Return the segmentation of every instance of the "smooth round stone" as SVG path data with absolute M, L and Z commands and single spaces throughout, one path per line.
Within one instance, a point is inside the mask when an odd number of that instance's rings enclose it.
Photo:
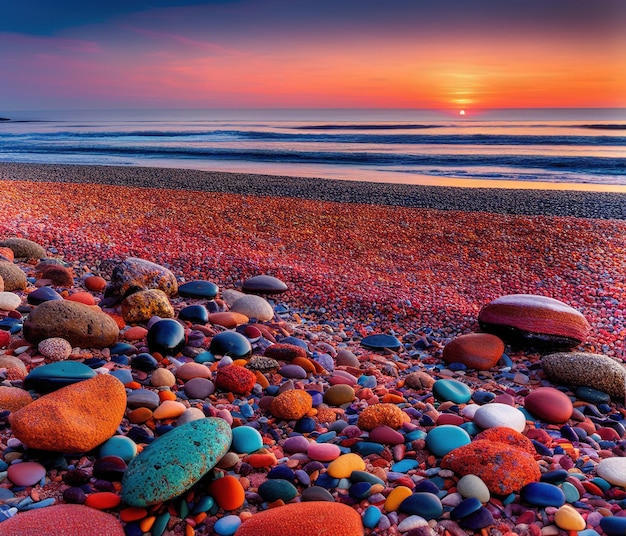
M 362 516 L 363 520 L 363 524 L 366 528 L 373 529 L 377 526 L 382 516 L 382 513 L 379 508 L 373 505 L 369 505 L 366 509 Z
M 605 480 L 611 484 L 622 487 L 626 487 L 626 457 L 613 457 L 611 458 L 604 458 L 596 465 L 596 472 L 597 476 Z
M 273 502 L 280 499 L 285 502 L 288 502 L 297 496 L 298 492 L 294 485 L 289 481 L 282 479 L 269 479 L 262 483 L 258 488 L 259 495 L 267 502 Z
M 464 404 L 470 401 L 472 393 L 471 389 L 465 384 L 459 381 L 450 379 L 436 380 L 432 388 L 433 394 L 440 400 L 453 402 L 457 404 Z
M 438 496 L 434 494 L 425 492 L 417 492 L 404 499 L 400 505 L 399 510 L 401 512 L 410 515 L 418 515 L 428 520 L 439 518 L 443 512 L 443 506 Z
M 244 293 L 273 294 L 279 294 L 288 290 L 287 286 L 284 282 L 273 276 L 263 274 L 261 275 L 254 276 L 244 281 L 242 288 Z
M 185 345 L 186 341 L 184 328 L 177 320 L 165 318 L 157 321 L 148 329 L 147 342 L 149 348 L 152 353 L 157 352 L 163 356 L 176 356 Z
M 304 502 L 315 502 L 319 501 L 328 502 L 334 502 L 335 500 L 333 496 L 326 488 L 319 486 L 313 486 L 304 489 L 301 494 L 301 500 Z
M 278 372 L 282 377 L 293 379 L 304 379 L 307 377 L 307 373 L 304 368 L 298 365 L 292 364 L 287 364 L 280 368 Z
M 181 380 L 186 381 L 196 378 L 202 378 L 209 379 L 211 376 L 211 372 L 209 368 L 205 365 L 194 362 L 188 362 L 183 364 L 177 368 L 175 374 L 176 378 Z
M 514 407 L 506 404 L 493 402 L 479 407 L 474 414 L 474 422 L 479 426 L 484 429 L 496 427 L 506 427 L 511 428 L 522 434 L 526 426 L 526 417 L 521 411 Z
M 371 484 L 364 482 L 359 482 L 350 486 L 348 490 L 348 494 L 353 498 L 360 501 L 367 498 L 371 493 Z
M 539 419 L 551 423 L 564 423 L 569 420 L 573 412 L 573 405 L 569 397 L 564 393 L 552 387 L 539 387 L 528 394 L 524 400 L 524 406 L 526 410 Z
M 184 390 L 186 396 L 191 399 L 205 399 L 215 392 L 215 386 L 213 382 L 205 378 L 194 378 L 189 380 L 185 383 Z
M 117 435 L 112 437 L 101 445 L 99 452 L 100 457 L 112 456 L 116 456 L 128 463 L 137 453 L 137 444 L 131 439 L 126 436 Z
M 393 445 L 403 444 L 405 441 L 405 436 L 399 432 L 388 426 L 384 425 L 381 425 L 376 427 L 369 432 L 369 437 L 372 441 L 384 444 Z
M 165 400 L 154 410 L 153 415 L 154 419 L 160 420 L 169 419 L 175 419 L 182 415 L 187 408 L 184 404 L 175 400 Z
M 229 450 L 232 439 L 232 432 L 227 422 L 219 418 L 206 418 L 192 421 L 174 428 L 145 447 L 129 464 L 122 482 L 122 499 L 131 506 L 146 507 L 181 495 L 201 479 Z
M 584 386 L 579 386 L 575 391 L 576 398 L 589 402 L 596 405 L 604 404 L 608 404 L 611 402 L 611 398 L 609 394 L 599 390 Z
M 176 422 L 176 426 L 180 426 L 189 422 L 205 418 L 205 415 L 201 408 L 194 407 L 190 407 L 185 409 L 185 411 L 177 418 Z
M 586 524 L 585 520 L 579 512 L 574 508 L 571 505 L 565 504 L 558 509 L 554 516 L 555 523 L 560 529 L 568 531 L 580 531 L 586 529 Z
M 416 468 L 419 466 L 419 462 L 414 459 L 407 458 L 397 462 L 393 464 L 391 470 L 398 473 L 406 473 L 411 470 Z
M 374 350 L 382 350 L 387 349 L 396 350 L 401 347 L 401 343 L 395 336 L 387 334 L 375 334 L 364 337 L 360 342 L 363 347 Z
M 272 320 L 274 316 L 274 310 L 267 300 L 259 296 L 252 294 L 244 295 L 236 300 L 235 301 L 230 308 L 230 311 L 244 315 L 251 319 L 255 319 L 260 322 L 264 322 Z
M 490 492 L 487 486 L 482 479 L 475 475 L 467 474 L 459 479 L 457 486 L 457 491 L 465 498 L 476 498 L 482 503 L 487 503 L 490 499 Z
M 336 445 L 332 443 L 321 443 L 313 442 L 307 445 L 307 455 L 311 460 L 315 460 L 323 462 L 329 462 L 338 458 L 341 454 L 341 449 Z
M 127 404 L 129 408 L 137 408 L 144 407 L 153 410 L 160 405 L 160 399 L 157 393 L 154 391 L 146 389 L 138 389 L 130 391 L 127 395 Z
M 442 425 L 432 428 L 428 433 L 426 439 L 426 446 L 432 453 L 439 457 L 443 456 L 456 448 L 470 443 L 471 439 L 468 433 L 463 429 L 457 426 L 451 425 Z
M 488 370 L 496 366 L 504 351 L 504 344 L 501 339 L 492 334 L 484 333 L 470 333 L 472 334 L 461 335 L 444 346 L 442 358 L 447 364 L 460 363 L 471 369 L 480 370 Z
M 310 444 L 308 440 L 303 435 L 298 435 L 286 439 L 283 445 L 283 450 L 286 452 L 291 454 L 296 453 L 307 453 Z
M 152 386 L 157 387 L 171 387 L 175 385 L 176 379 L 174 375 L 170 370 L 163 368 L 158 368 L 153 371 L 150 377 L 150 382 Z
M 345 384 L 336 384 L 329 387 L 322 397 L 325 403 L 331 406 L 340 406 L 344 404 L 351 403 L 355 397 L 355 392 L 352 386 Z
M 217 520 L 213 526 L 213 529 L 218 536 L 230 536 L 234 535 L 237 530 L 241 525 L 242 522 L 239 516 L 233 514 L 227 515 Z
M 186 297 L 211 300 L 215 298 L 219 291 L 219 287 L 213 282 L 202 280 L 197 281 L 192 281 L 181 284 L 178 288 L 178 294 L 182 297 Z
M 600 527 L 604 533 L 608 536 L 623 536 L 626 532 L 626 517 L 609 516 L 603 517 L 600 521 Z
M 459 520 L 459 525 L 463 528 L 468 530 L 475 531 L 494 525 L 495 521 L 493 516 L 487 508 L 481 507 L 479 510 Z
M 27 299 L 27 303 L 33 305 L 38 305 L 42 303 L 47 301 L 58 300 L 63 300 L 63 298 L 60 294 L 50 287 L 45 286 L 37 289 L 28 294 Z
M 531 482 L 522 487 L 520 491 L 520 501 L 536 506 L 547 507 L 545 506 L 561 507 L 565 502 L 565 497 L 563 492 L 559 487 L 549 483 L 543 482 Z
M 21 304 L 21 298 L 16 294 L 12 292 L 8 292 L 2 291 L 0 294 L 0 310 L 7 311 L 11 311 L 17 309 Z
M 365 471 L 365 463 L 362 457 L 357 454 L 351 453 L 342 455 L 333 461 L 328 465 L 327 472 L 328 476 L 335 478 L 349 478 L 353 471 Z
M 9 480 L 18 486 L 32 486 L 38 483 L 46 474 L 46 470 L 44 466 L 36 462 L 23 462 L 11 464 L 8 468 L 7 473 Z
M 131 368 L 145 372 L 151 372 L 157 369 L 159 365 L 158 361 L 150 354 L 144 352 L 137 355 L 131 358 L 130 364 Z
M 450 514 L 452 519 L 461 519 L 475 513 L 481 509 L 482 505 L 480 501 L 475 497 L 471 497 L 464 500 L 460 502 L 457 506 L 453 508 Z
M 32 389 L 39 393 L 48 393 L 78 382 L 95 377 L 97 373 L 85 364 L 75 361 L 60 361 L 37 367 L 31 370 L 24 380 L 24 388 L 28 390 Z
M 115 455 L 100 457 L 94 462 L 93 469 L 93 477 L 99 480 L 104 480 L 110 482 L 117 481 L 121 481 L 125 470 L 127 469 L 127 464 L 123 459 Z
M 223 331 L 212 338 L 208 351 L 215 355 L 226 356 L 236 359 L 248 358 L 252 353 L 252 347 L 250 341 L 243 335 L 234 331 Z
M 178 315 L 178 319 L 182 321 L 187 321 L 193 324 L 207 324 L 209 321 L 209 313 L 206 307 L 202 305 L 190 305 L 180 310 Z
M 231 449 L 238 453 L 250 453 L 260 449 L 263 447 L 263 440 L 261 434 L 255 429 L 249 426 L 239 426 L 232 429 L 232 442 Z

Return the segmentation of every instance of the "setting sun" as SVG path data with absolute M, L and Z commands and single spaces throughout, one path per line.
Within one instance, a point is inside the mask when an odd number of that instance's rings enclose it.
M 465 109 L 464 111 L 463 109 L 459 111 L 459 115 L 464 116 L 466 115 Z

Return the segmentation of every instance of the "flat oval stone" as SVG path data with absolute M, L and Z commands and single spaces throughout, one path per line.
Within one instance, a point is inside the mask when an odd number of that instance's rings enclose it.
M 338 458 L 341 454 L 341 449 L 336 445 L 332 443 L 320 443 L 314 442 L 307 445 L 307 454 L 310 459 L 325 462 L 329 462 Z
M 562 490 L 558 486 L 544 482 L 531 482 L 522 487 L 520 491 L 520 501 L 536 506 L 547 507 L 545 506 L 561 507 L 565 502 L 565 497 Z
M 263 447 L 263 439 L 260 433 L 255 429 L 249 426 L 239 426 L 232 429 L 232 444 L 231 449 L 237 453 L 250 453 L 260 449 Z
M 586 521 L 578 511 L 569 504 L 565 504 L 559 508 L 554 517 L 555 523 L 560 529 L 568 531 L 576 531 L 576 532 L 584 530 L 586 526 Z
M 490 491 L 484 482 L 478 476 L 471 474 L 466 474 L 465 476 L 461 477 L 457 483 L 457 491 L 465 498 L 473 497 L 477 499 L 482 503 L 487 503 L 490 499 Z
M 20 463 L 13 463 L 8 467 L 7 474 L 9 480 L 18 486 L 32 486 L 38 483 L 46 474 L 46 468 L 38 462 L 22 462 Z
M 87 452 L 113 436 L 123 417 L 126 409 L 126 392 L 124 386 L 114 377 L 107 374 L 103 374 L 68 386 L 43 396 L 17 411 L 11 414 L 9 418 L 13 435 L 31 448 L 56 452 L 79 453 Z
M 129 464 L 122 481 L 122 499 L 131 506 L 144 507 L 171 499 L 185 492 L 202 478 L 228 452 L 232 438 L 231 429 L 227 422 L 219 418 L 206 418 L 192 421 L 175 428 L 158 438 L 143 449 Z M 185 448 L 179 448 L 184 444 Z
M 443 506 L 438 496 L 432 493 L 422 492 L 416 492 L 411 495 L 402 501 L 399 508 L 399 511 L 410 515 L 417 515 L 422 517 L 426 520 L 439 518 L 443 513 Z
M 332 494 L 326 489 L 322 487 L 318 486 L 313 486 L 304 489 L 301 494 L 301 501 L 306 502 L 306 501 L 313 502 L 321 501 L 326 502 L 334 502 L 335 500 Z
M 287 480 L 281 479 L 268 479 L 258 487 L 258 492 L 265 501 L 269 502 L 273 502 L 277 500 L 281 500 L 287 502 L 295 498 L 298 493 L 297 488 L 292 483 Z
M 460 502 L 457 506 L 452 509 L 451 514 L 451 519 L 461 519 L 473 514 L 481 509 L 482 505 L 480 501 L 475 497 L 471 497 L 464 500 Z
M 559 348 L 570 348 L 584 342 L 590 330 L 590 325 L 581 313 L 561 301 L 543 296 L 523 294 L 515 294 L 501 297 L 489 303 L 482 308 L 478 316 L 479 325 L 484 331 L 495 334 L 506 340 L 516 343 Z
M 211 300 L 215 298 L 219 292 L 219 288 L 215 283 L 204 280 L 199 280 L 197 281 L 192 281 L 182 284 L 178 288 L 178 294 L 182 297 L 186 297 Z
M 453 402 L 457 404 L 465 404 L 471 399 L 472 393 L 471 389 L 465 384 L 459 381 L 450 379 L 436 380 L 432 387 L 433 394 L 440 400 Z
M 2 291 L 0 294 L 0 310 L 7 311 L 11 311 L 17 309 L 21 304 L 21 298 L 16 294 L 12 292 L 6 292 Z
M 239 333 L 234 331 L 224 331 L 214 336 L 211 340 L 209 351 L 215 355 L 225 356 L 229 356 L 234 359 L 248 358 L 252 353 L 252 347 L 249 340 L 246 337 Z
M 323 397 L 325 403 L 331 406 L 340 406 L 344 404 L 351 403 L 355 397 L 355 392 L 352 386 L 345 384 L 336 384 L 328 388 L 324 394 Z
M 87 365 L 76 361 L 61 361 L 42 365 L 31 370 L 24 380 L 24 388 L 28 390 L 33 390 L 39 393 L 48 393 L 72 384 L 95 377 L 97 373 Z
M 37 289 L 28 294 L 27 299 L 27 303 L 33 305 L 38 305 L 46 301 L 59 300 L 63 300 L 63 298 L 60 294 L 50 287 L 46 286 Z
M 185 382 L 184 391 L 187 397 L 191 399 L 204 399 L 210 396 L 215 390 L 215 384 L 210 380 L 203 378 L 194 378 Z
M 473 333 L 471 334 L 461 335 L 444 346 L 442 357 L 447 364 L 456 363 L 461 363 L 469 368 L 477 370 L 488 370 L 494 367 L 500 359 L 504 351 L 504 343 L 500 338 L 492 334 L 484 333 Z
M 626 458 L 622 457 L 613 457 L 600 460 L 596 467 L 596 474 L 601 478 L 616 486 L 626 487 Z
M 209 321 L 211 324 L 221 326 L 230 329 L 236 328 L 249 322 L 249 318 L 243 314 L 237 313 L 230 311 L 225 312 L 217 312 L 209 314 Z
M 18 291 L 26 289 L 27 285 L 27 280 L 25 272 L 17 265 L 12 263 L 13 262 L 0 261 L 0 278 L 3 282 L 3 291 L 8 292 Z
M 151 352 L 157 352 L 164 356 L 174 356 L 180 352 L 184 346 L 186 341 L 184 328 L 177 320 L 165 318 L 157 321 L 148 329 L 147 342 L 149 348 Z
M 552 423 L 564 423 L 568 421 L 572 415 L 573 411 L 573 404 L 569 397 L 563 392 L 551 387 L 539 387 L 528 394 L 524 400 L 524 407 L 533 415 L 542 420 Z
M 524 414 L 515 407 L 500 403 L 488 403 L 478 408 L 474 415 L 474 422 L 479 426 L 484 429 L 496 427 L 506 427 L 511 428 L 519 432 L 523 432 L 526 426 L 526 418 Z
M 328 465 L 327 472 L 328 475 L 333 478 L 349 478 L 353 471 L 365 471 L 365 463 L 362 457 L 353 453 L 349 453 L 342 455 L 333 461 Z
M 380 425 L 371 430 L 369 434 L 369 438 L 373 441 L 384 444 L 394 445 L 403 444 L 405 441 L 405 436 L 399 432 L 388 426 L 384 425 Z
M 160 399 L 157 393 L 154 391 L 146 389 L 136 389 L 129 392 L 127 396 L 127 403 L 129 408 L 135 408 L 144 407 L 153 410 L 160 404 Z
M 206 307 L 202 305 L 190 305 L 180 310 L 178 315 L 178 319 L 182 321 L 187 321 L 193 324 L 199 324 L 203 325 L 209 322 L 209 313 Z
M 260 322 L 264 322 L 272 320 L 274 316 L 274 311 L 270 303 L 262 297 L 251 294 L 249 295 L 245 295 L 237 299 L 230 308 L 230 311 L 244 315 L 250 319 L 255 319 Z
M 604 533 L 608 536 L 623 536 L 626 531 L 626 517 L 610 516 L 603 517 L 600 521 L 600 527 Z
M 279 294 L 288 290 L 287 286 L 284 282 L 273 276 L 263 274 L 261 275 L 254 276 L 244 281 L 242 288 L 244 293 L 273 294 Z
M 137 454 L 137 445 L 133 440 L 126 436 L 117 435 L 112 437 L 101 445 L 99 451 L 100 457 L 115 456 L 120 458 L 127 463 Z
M 454 449 L 470 443 L 471 439 L 468 433 L 463 429 L 457 426 L 451 425 L 441 425 L 433 428 L 429 431 L 426 440 L 426 446 L 432 453 L 439 457 L 443 456 Z
M 364 337 L 359 343 L 366 348 L 374 350 L 383 350 L 388 348 L 393 350 L 397 350 L 401 347 L 401 343 L 395 336 L 387 334 L 375 334 Z
M 60 337 L 52 337 L 54 338 L 45 339 L 38 344 L 38 350 L 43 356 L 48 358 L 53 361 L 64 360 L 71 356 L 72 346 L 68 341 Z

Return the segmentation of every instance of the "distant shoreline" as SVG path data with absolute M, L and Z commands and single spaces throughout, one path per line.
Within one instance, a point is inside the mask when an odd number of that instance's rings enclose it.
M 288 197 L 344 203 L 357 203 L 443 210 L 451 210 L 518 215 L 537 215 L 626 220 L 626 193 L 562 190 L 492 188 L 470 188 L 443 186 L 431 186 L 269 175 L 142 167 L 4 163 L 0 162 L 0 180 L 13 180 L 43 182 L 90 183 L 135 187 L 180 190 L 194 190 L 256 196 Z

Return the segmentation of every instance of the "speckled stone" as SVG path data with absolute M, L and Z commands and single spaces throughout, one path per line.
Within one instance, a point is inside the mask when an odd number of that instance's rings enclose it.
M 290 420 L 298 420 L 307 414 L 312 408 L 313 401 L 311 395 L 306 391 L 299 389 L 292 389 L 279 394 L 273 399 L 270 405 L 270 411 L 273 416 L 279 419 Z
M 175 276 L 169 269 L 149 261 L 139 258 L 129 257 L 116 266 L 113 270 L 110 281 L 105 290 L 105 297 L 120 301 L 130 294 L 139 290 L 156 289 L 162 290 L 168 296 L 173 296 L 177 294 L 178 290 L 178 284 Z
M 174 309 L 166 293 L 158 289 L 149 289 L 136 292 L 123 299 L 120 307 L 121 315 L 128 324 L 145 323 L 154 316 L 165 318 L 173 318 L 175 315 Z
M 11 249 L 16 259 L 24 258 L 25 259 L 41 259 L 46 257 L 46 250 L 38 243 L 28 239 L 15 237 L 6 239 L 0 242 L 0 247 L 5 247 Z
M 259 512 L 244 522 L 236 532 L 234 536 L 284 536 L 288 534 L 294 534 L 324 536 L 363 536 L 364 530 L 361 517 L 356 510 L 344 504 L 326 501 L 320 502 L 306 502 L 293 503 Z M 342 531 L 338 533 L 338 520 Z
M 15 264 L 4 261 L 0 261 L 0 277 L 3 281 L 4 291 L 9 292 L 18 291 L 26 289 L 27 283 L 26 274 Z
M 394 404 L 388 403 L 379 403 L 364 408 L 359 415 L 357 425 L 360 429 L 369 431 L 378 426 L 382 425 L 386 425 L 396 430 L 402 427 L 404 423 L 410 421 L 408 415 L 402 411 L 399 407 Z
M 542 368 L 549 379 L 554 383 L 574 387 L 586 386 L 606 393 L 618 400 L 624 401 L 626 380 L 626 369 L 620 362 L 604 355 L 581 352 L 561 352 L 543 356 L 541 360 Z
M 121 382 L 113 376 L 103 374 L 68 386 L 43 396 L 10 415 L 9 419 L 14 436 L 31 448 L 57 452 L 80 453 L 87 452 L 111 437 L 119 426 L 126 410 L 126 391 Z
M 28 342 L 36 344 L 45 339 L 55 337 L 60 337 L 69 341 L 71 345 L 83 348 L 104 348 L 113 344 L 118 340 L 119 332 L 118 326 L 114 320 L 98 308 L 67 300 L 60 301 L 47 301 L 39 305 L 29 314 L 23 328 L 24 336 Z
M 33 399 L 29 392 L 23 389 L 17 387 L 5 386 L 0 386 L 0 411 L 15 411 L 31 403 Z
M 252 390 L 256 382 L 256 375 L 251 371 L 243 367 L 235 365 L 229 365 L 218 368 L 215 380 L 215 385 L 218 389 L 240 395 L 248 395 Z
M 186 491 L 203 477 L 229 450 L 232 438 L 231 429 L 227 422 L 218 418 L 207 418 L 192 421 L 175 428 L 146 446 L 129 464 L 122 481 L 122 499 L 131 506 L 144 507 L 174 498 Z M 185 448 L 179 448 L 184 444 Z
M 7 369 L 6 375 L 8 380 L 23 380 L 27 375 L 27 370 L 26 366 L 22 360 L 15 356 L 11 355 L 0 355 L 0 368 L 4 368 Z
M 501 297 L 485 305 L 479 313 L 478 319 L 481 330 L 498 335 L 505 340 L 518 344 L 565 348 L 576 346 L 585 341 L 590 329 L 589 323 L 579 311 L 558 300 L 544 296 L 523 294 L 515 294 Z
M 126 536 L 121 522 L 115 516 L 87 506 L 76 504 L 58 504 L 40 509 L 35 509 L 19 513 L 15 516 L 2 522 L 0 531 L 3 536 L 50 536 L 50 530 L 53 525 L 53 533 L 59 536 L 86 535 Z
M 45 339 L 38 344 L 38 350 L 43 356 L 48 358 L 53 361 L 57 361 L 67 359 L 71 354 L 72 350 L 72 346 L 66 339 L 59 337 L 55 337 L 51 338 Z

